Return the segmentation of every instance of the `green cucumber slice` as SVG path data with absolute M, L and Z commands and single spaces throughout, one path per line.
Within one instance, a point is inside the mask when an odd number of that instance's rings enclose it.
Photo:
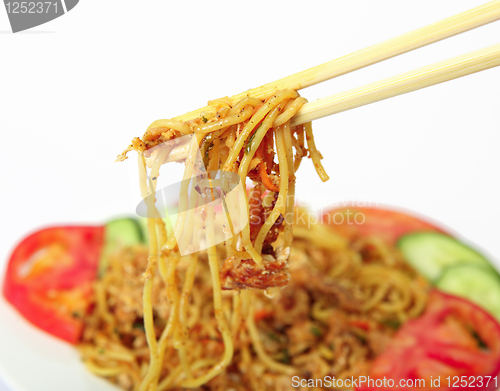
M 459 241 L 446 235 L 435 232 L 421 232 L 403 236 L 398 242 L 398 246 L 407 260 L 414 268 L 431 281 L 435 281 L 443 272 L 446 267 L 463 263 L 468 263 L 482 265 L 493 270 L 486 258 L 476 251 Z
M 140 229 L 143 240 L 144 243 L 148 243 L 148 231 L 147 220 L 149 219 L 142 217 L 138 217 L 136 221 L 137 221 Z
M 146 242 L 141 225 L 137 219 L 126 217 L 128 218 L 119 218 L 111 221 L 105 225 L 105 241 L 101 256 L 99 267 L 99 275 L 101 275 L 107 268 L 109 261 L 109 255 L 119 247 L 133 245 Z
M 144 238 L 142 228 L 138 220 L 133 218 L 130 218 L 122 218 L 116 219 L 111 221 L 105 225 L 105 238 L 106 244 L 110 243 L 122 245 L 130 245 L 144 242 Z
M 460 264 L 446 268 L 443 273 L 436 282 L 436 286 L 443 291 L 468 299 L 491 313 L 496 319 L 500 320 L 500 278 L 497 273 L 490 268 L 474 264 Z

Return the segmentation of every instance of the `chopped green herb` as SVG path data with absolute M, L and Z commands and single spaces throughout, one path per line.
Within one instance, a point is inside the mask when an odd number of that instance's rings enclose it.
M 72 315 L 73 318 L 79 318 L 82 316 L 77 312 L 73 312 Z
M 322 332 L 318 327 L 314 326 L 311 328 L 311 332 L 314 336 L 319 337 L 323 336 L 322 335 Z
M 207 148 L 206 150 L 203 158 L 204 166 L 207 167 L 209 163 L 209 152 L 213 147 L 213 143 L 211 143 Z
M 245 152 L 246 154 L 250 153 L 250 152 L 252 148 L 252 143 L 255 136 L 258 130 L 262 125 L 262 123 L 259 124 L 259 125 L 252 134 L 249 138 L 247 142 L 246 149 L 245 147 Z
M 207 123 L 208 119 L 204 116 L 201 117 L 204 123 Z
M 401 327 L 401 323 L 399 320 L 393 319 L 386 319 L 381 322 L 381 323 L 395 330 L 399 329 Z
M 101 347 L 98 351 L 99 354 L 104 354 L 105 350 L 102 348 Z
M 135 322 L 132 327 L 135 329 L 140 330 L 145 332 L 145 328 L 143 322 Z
M 208 155 L 210 150 L 212 150 L 214 146 L 214 143 L 212 142 L 210 142 L 206 149 L 205 156 L 206 157 L 210 156 Z
M 289 364 L 291 363 L 291 359 L 289 354 L 288 349 L 285 348 L 282 353 L 282 356 L 280 360 L 279 361 L 285 364 Z
M 274 333 L 268 333 L 268 337 L 272 340 L 278 342 L 280 342 L 281 341 L 279 337 Z
M 245 149 L 245 153 L 248 154 L 250 153 L 252 145 L 253 140 L 256 134 L 256 130 L 249 138 L 247 142 L 246 148 Z
M 203 160 L 205 167 L 207 167 L 209 162 L 209 151 L 214 148 L 214 143 L 212 139 L 212 135 L 208 134 L 205 138 L 202 145 L 202 151 L 204 151 L 203 156 Z
M 355 337 L 362 343 L 365 344 L 367 343 L 367 339 L 364 333 L 356 332 L 354 332 Z

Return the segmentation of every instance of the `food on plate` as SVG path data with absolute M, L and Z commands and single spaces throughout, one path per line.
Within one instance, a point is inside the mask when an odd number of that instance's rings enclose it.
M 315 222 L 306 211 L 295 207 L 294 240 L 289 261 L 290 283 L 279 291 L 246 290 L 222 292 L 222 306 L 234 339 L 233 359 L 224 371 L 205 383 L 202 389 L 223 390 L 292 390 L 292 379 L 359 378 L 365 376 L 375 379 L 424 379 L 429 389 L 430 376 L 442 378 L 439 389 L 452 389 L 445 380 L 447 376 L 492 377 L 474 388 L 493 390 L 500 368 L 500 325 L 487 312 L 465 299 L 440 292 L 405 259 L 404 252 L 395 244 L 419 234 L 420 225 L 389 242 L 376 232 L 345 235 L 342 227 Z M 100 241 L 90 241 L 93 255 L 97 250 L 100 267 L 94 263 L 95 281 L 91 293 L 85 296 L 86 310 L 81 320 L 84 325 L 77 339 L 67 340 L 78 345 L 85 365 L 93 372 L 128 390 L 139 389 L 150 363 L 150 352 L 143 322 L 143 275 L 149 256 L 143 225 L 137 219 L 118 219 L 94 230 L 93 238 L 99 231 Z M 224 353 L 224 345 L 214 314 L 212 277 L 206 253 L 197 260 L 182 256 L 174 278 L 180 292 L 178 320 L 186 319 L 185 335 L 178 331 L 166 345 L 157 390 L 180 390 L 187 379 L 206 374 Z M 162 344 L 161 335 L 176 308 L 160 272 L 152 278 L 153 320 L 155 336 Z M 456 263 L 444 269 L 445 273 L 463 267 L 480 269 L 492 278 L 490 289 L 500 289 L 492 267 L 470 263 Z M 14 252 L 9 265 L 23 266 L 33 255 L 23 247 L 24 240 Z M 36 271 L 62 257 L 36 258 L 27 264 Z M 457 278 L 456 286 L 481 285 L 473 273 L 464 273 L 469 279 Z M 241 312 L 230 311 L 234 300 L 241 300 Z M 365 391 L 378 388 L 360 384 L 356 388 Z M 383 226 L 393 226 L 400 220 L 397 216 L 393 222 L 386 221 Z M 381 210 L 389 221 L 393 212 Z M 184 366 L 180 356 L 182 351 L 189 366 Z M 69 227 L 70 233 L 87 231 Z M 12 272 L 6 275 L 6 288 L 12 276 Z M 37 244 L 35 252 L 42 250 L 43 245 Z M 32 282 L 39 275 L 32 272 Z M 67 243 L 66 235 L 58 235 Z M 54 330 L 45 330 L 60 337 Z M 55 310 L 51 316 L 58 320 Z
M 380 208 L 355 206 L 333 209 L 329 211 L 322 216 L 323 223 L 328 224 L 339 234 L 352 238 L 368 236 L 374 236 L 388 244 L 396 245 L 406 260 L 422 275 L 443 291 L 467 298 L 487 310 L 500 320 L 500 276 L 484 255 L 461 241 L 452 237 L 440 228 L 406 213 Z
M 29 321 L 58 337 L 78 345 L 86 368 L 128 390 L 149 391 L 192 389 L 229 390 L 293 390 L 292 378 L 309 380 L 331 377 L 341 379 L 392 375 L 402 379 L 449 374 L 460 376 L 497 376 L 499 365 L 500 325 L 485 311 L 465 300 L 432 291 L 432 284 L 478 302 L 497 317 L 500 305 L 495 293 L 484 299 L 485 286 L 473 279 L 484 277 L 491 292 L 500 292 L 499 276 L 483 256 L 431 224 L 404 213 L 374 208 L 337 209 L 323 215 L 321 223 L 315 223 L 307 211 L 295 206 L 295 173 L 303 157 L 310 157 L 322 181 L 328 180 L 315 145 L 310 123 L 291 127 L 290 120 L 306 101 L 293 90 L 283 90 L 264 100 L 247 97 L 236 103 L 224 98 L 209 103 L 209 108 L 189 121 L 161 120 L 152 123 L 141 139 L 137 137 L 117 159 L 123 161 L 130 150 L 138 151 L 140 188 L 143 201 L 136 210 L 147 218 L 146 225 L 135 219 L 117 219 L 102 227 L 63 227 L 44 230 L 27 238 L 15 251 L 9 265 L 4 294 Z M 176 210 L 165 211 L 160 201 L 160 166 L 173 160 L 185 163 Z M 409 371 L 398 369 L 401 362 L 411 363 Z M 429 334 L 416 333 L 424 327 Z M 247 190 L 247 178 L 253 183 Z
M 259 290 L 225 291 L 222 296 L 222 308 L 230 325 L 234 342 L 233 360 L 224 372 L 205 383 L 207 389 L 289 389 L 291 375 L 308 376 L 355 376 L 366 374 L 374 358 L 382 351 L 400 325 L 417 316 L 425 309 L 429 284 L 403 260 L 396 248 L 363 237 L 352 241 L 336 234 L 325 225 L 311 224 L 306 211 L 298 210 L 295 237 L 289 262 L 290 281 L 288 287 L 274 293 L 272 300 Z M 91 315 L 86 318 L 86 326 L 80 346 L 86 365 L 96 373 L 106 374 L 125 389 L 137 389 L 150 362 L 146 334 L 143 326 L 142 285 L 140 278 L 149 258 L 147 248 L 138 245 L 122 249 L 110 258 L 110 264 L 100 280 L 96 282 L 96 305 Z M 217 328 L 212 297 L 212 278 L 207 255 L 201 255 L 197 261 L 188 256 L 179 261 L 176 284 L 181 292 L 178 318 L 186 318 L 186 329 L 180 329 L 166 345 L 157 389 L 181 389 L 187 380 L 205 375 L 224 353 L 223 339 Z M 154 275 L 152 286 L 154 336 L 162 343 L 162 334 L 175 308 L 173 299 L 165 294 L 168 289 L 160 275 Z M 234 300 L 241 300 L 241 311 L 230 312 Z M 185 354 L 184 365 L 177 350 Z
M 353 230 L 350 223 L 337 225 L 337 235 L 327 230 L 323 224 L 319 230 L 297 226 L 293 229 L 294 215 L 295 173 L 303 157 L 311 157 L 316 170 L 323 182 L 328 179 L 321 162 L 321 155 L 316 148 L 310 123 L 292 127 L 290 120 L 305 101 L 296 91 L 282 89 L 264 101 L 248 96 L 237 103 L 225 98 L 209 102 L 209 108 L 186 121 L 173 119 L 154 121 L 141 138 L 134 138 L 132 143 L 117 159 L 124 160 L 128 152 L 135 150 L 139 155 L 140 186 L 148 220 L 149 254 L 144 274 L 143 303 L 142 317 L 149 356 L 148 364 L 137 364 L 135 378 L 127 377 L 126 384 L 141 391 L 171 387 L 196 388 L 221 380 L 220 374 L 231 371 L 242 354 L 246 365 L 231 374 L 248 373 L 252 352 L 239 351 L 246 331 L 259 361 L 269 370 L 288 375 L 294 371 L 267 353 L 257 332 L 252 313 L 259 300 L 257 289 L 270 296 L 284 295 L 282 289 L 291 284 L 295 291 L 291 258 L 293 236 L 307 238 L 317 249 L 340 242 L 333 237 L 344 238 L 342 250 L 349 252 L 349 244 L 359 240 L 373 240 L 365 252 L 385 250 L 383 258 L 393 260 L 384 266 L 399 267 L 404 264 L 416 280 L 429 282 L 404 261 L 400 264 L 393 253 L 396 240 L 405 249 L 416 240 L 399 239 L 403 235 L 417 231 L 448 236 L 432 225 L 402 213 L 365 208 L 366 219 Z M 350 284 L 353 291 L 364 291 L 365 300 L 397 300 L 399 304 L 385 304 L 381 307 L 409 311 L 405 316 L 398 314 L 398 322 L 402 322 L 423 310 L 421 298 L 427 293 L 424 282 L 417 288 L 402 278 L 389 277 L 390 271 L 369 264 L 362 267 L 366 279 L 372 281 L 369 290 Z M 221 339 L 220 351 L 212 358 L 209 345 L 197 354 L 190 343 L 197 338 L 191 338 L 187 314 L 188 303 L 202 285 L 193 275 L 200 260 L 204 266 L 208 261 L 211 281 L 214 320 L 202 319 L 202 326 L 215 322 Z M 157 203 L 160 166 L 171 161 L 185 162 L 183 180 L 180 186 L 178 212 L 175 222 L 162 218 L 162 209 Z M 253 185 L 239 200 L 248 219 L 248 224 L 235 221 L 228 202 L 230 189 L 246 187 L 247 177 Z M 159 280 L 163 280 L 170 307 L 168 319 L 158 325 L 160 298 L 154 295 Z M 209 204 L 221 201 L 221 214 L 224 240 L 215 240 L 217 229 L 217 209 Z M 413 267 L 424 272 L 435 269 L 431 260 L 416 263 L 413 256 L 418 250 L 408 253 Z M 389 293 L 389 284 L 405 287 L 405 293 Z M 430 243 L 431 248 L 453 251 L 448 247 Z M 355 261 L 351 260 L 343 265 L 349 271 Z M 176 359 L 171 359 L 171 347 L 178 352 Z M 173 363 L 179 375 L 166 368 Z M 306 268 L 297 275 L 309 275 Z M 256 389 L 266 386 L 254 382 Z M 419 310 L 409 310 L 414 303 Z M 324 269 L 321 274 L 327 275 L 330 269 Z M 265 370 L 254 378 L 261 379 Z M 96 320 L 96 331 L 102 325 Z M 202 360 L 211 357 L 209 364 Z M 173 376 L 180 376 L 177 384 Z M 384 284 L 376 288 L 377 281 Z M 227 382 L 219 387 L 229 387 Z

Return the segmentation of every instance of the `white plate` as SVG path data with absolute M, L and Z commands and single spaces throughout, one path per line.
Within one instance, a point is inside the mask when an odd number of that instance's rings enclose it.
M 31 325 L 1 295 L 0 302 L 0 375 L 11 391 L 116 391 L 120 389 L 102 379 L 89 373 L 80 360 L 78 352 L 74 347 L 55 338 Z

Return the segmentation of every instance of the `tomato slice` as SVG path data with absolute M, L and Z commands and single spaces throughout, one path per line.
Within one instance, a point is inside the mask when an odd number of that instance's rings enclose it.
M 104 237 L 104 226 L 70 226 L 68 227 L 54 227 L 43 229 L 28 236 L 14 249 L 8 264 L 3 289 L 4 296 L 26 319 L 36 326 L 59 338 L 74 344 L 78 342 L 83 328 L 83 317 L 88 309 L 92 296 L 92 283 L 95 279 Z
M 445 233 L 439 228 L 418 218 L 405 213 L 382 208 L 366 207 L 343 207 L 330 210 L 322 215 L 322 222 L 330 226 L 337 232 L 344 236 L 351 238 L 357 237 L 376 236 L 380 238 L 390 245 L 394 245 L 400 237 L 407 233 L 423 231 L 435 231 Z
M 361 391 L 380 390 L 388 390 L 412 384 L 414 388 L 425 390 L 441 390 L 452 389 L 459 386 L 461 390 L 493 390 L 498 388 L 500 368 L 500 325 L 486 312 L 469 301 L 434 290 L 430 295 L 427 309 L 421 317 L 407 322 L 395 335 L 385 352 L 376 358 L 367 377 L 375 382 L 368 384 L 368 379 L 357 388 Z M 389 384 L 388 379 L 392 379 L 395 384 Z M 377 387 L 377 378 L 382 386 Z M 431 387 L 431 376 L 434 382 Z M 387 379 L 384 386 L 383 378 Z

